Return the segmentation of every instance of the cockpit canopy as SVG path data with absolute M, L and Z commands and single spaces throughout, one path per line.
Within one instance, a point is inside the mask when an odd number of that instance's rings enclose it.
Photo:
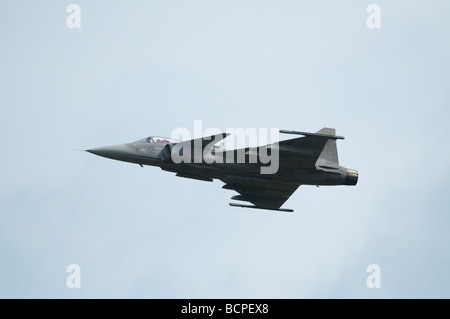
M 176 143 L 180 142 L 180 140 L 176 140 L 164 137 L 154 136 L 150 136 L 148 137 L 137 141 L 134 143 L 166 143 L 164 144 L 172 143 Z

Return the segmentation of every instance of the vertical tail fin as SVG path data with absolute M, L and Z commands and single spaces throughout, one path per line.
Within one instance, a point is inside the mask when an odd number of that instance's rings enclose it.
M 334 171 L 339 168 L 338 152 L 337 151 L 336 139 L 329 138 L 326 143 L 319 157 L 316 162 L 316 168 L 326 171 Z M 331 128 L 323 128 L 316 133 L 323 134 L 335 136 L 335 129 Z

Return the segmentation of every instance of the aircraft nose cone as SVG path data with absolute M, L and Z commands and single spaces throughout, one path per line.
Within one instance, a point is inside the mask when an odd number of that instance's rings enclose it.
M 86 151 L 93 154 L 100 156 L 109 158 L 114 159 L 121 159 L 128 154 L 128 149 L 127 145 L 123 144 L 118 144 L 120 145 L 115 145 L 100 147 L 95 148 L 87 150 Z
M 101 153 L 101 149 L 100 152 L 97 150 L 102 148 L 95 148 L 93 149 L 86 150 L 84 151 L 97 155 L 101 155 L 98 153 Z

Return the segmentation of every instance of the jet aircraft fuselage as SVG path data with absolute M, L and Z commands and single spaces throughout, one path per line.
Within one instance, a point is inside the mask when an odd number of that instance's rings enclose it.
M 99 156 L 140 165 L 157 166 L 166 171 L 173 172 L 177 176 L 205 181 L 222 180 L 225 184 L 223 188 L 237 191 L 241 195 L 235 195 L 231 199 L 252 202 L 253 206 L 230 203 L 231 206 L 287 211 L 293 211 L 289 209 L 281 209 L 282 205 L 300 185 L 356 185 L 358 178 L 358 172 L 339 165 L 337 153 L 336 140 L 344 137 L 336 136 L 334 129 L 325 128 L 315 133 L 311 133 L 291 131 L 279 131 L 283 133 L 306 135 L 304 137 L 278 142 L 263 146 L 233 150 L 226 150 L 213 145 L 227 136 L 227 134 L 217 134 L 212 136 L 186 141 L 180 141 L 167 138 L 152 136 L 130 143 L 94 148 L 86 151 Z M 272 168 L 270 173 L 263 173 L 263 168 Z

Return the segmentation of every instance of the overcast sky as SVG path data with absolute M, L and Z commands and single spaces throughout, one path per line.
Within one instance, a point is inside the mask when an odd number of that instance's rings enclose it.
M 368 29 L 366 9 L 370 1 L 79 1 L 81 28 L 69 29 L 66 23 L 68 1 L 3 1 L 0 14 L 0 132 L 2 151 L 0 170 L 0 298 L 438 298 L 450 298 L 449 138 L 450 64 L 450 3 L 446 1 L 376 1 L 381 9 L 381 28 Z M 119 162 L 72 150 L 129 142 L 151 135 L 170 136 L 173 129 L 183 127 L 193 130 L 194 120 L 202 120 L 204 128 L 275 128 L 313 132 L 331 126 L 347 139 L 338 141 L 340 165 L 359 170 L 358 186 L 319 187 L 301 186 L 283 206 L 296 210 L 291 214 L 228 207 L 233 191 L 221 190 L 221 181 L 205 182 L 180 178 L 159 169 Z M 81 288 L 68 288 L 66 266 L 77 263 L 81 270 Z M 377 264 L 381 270 L 381 288 L 368 288 L 366 282 L 369 264 Z

